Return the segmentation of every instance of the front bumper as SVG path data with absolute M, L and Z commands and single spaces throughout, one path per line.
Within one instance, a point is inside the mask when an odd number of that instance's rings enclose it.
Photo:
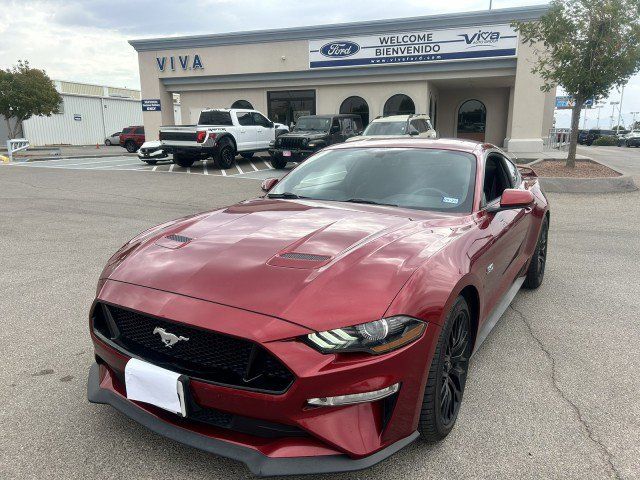
M 89 400 L 98 403 L 108 403 L 140 423 L 165 436 L 213 453 L 243 461 L 255 474 L 320 473 L 362 469 L 379 462 L 415 439 L 426 374 L 440 328 L 431 322 L 420 339 L 401 349 L 382 356 L 358 355 L 324 355 L 294 338 L 311 331 L 281 320 L 174 294 L 108 280 L 102 288 L 99 300 L 167 319 L 177 319 L 187 324 L 245 338 L 258 343 L 285 364 L 295 376 L 295 382 L 282 394 L 272 394 L 234 388 L 195 379 L 189 381 L 190 395 L 201 408 L 212 409 L 262 422 L 269 422 L 301 431 L 304 435 L 290 436 L 286 434 L 270 437 L 205 424 L 169 413 L 147 404 L 127 400 L 122 375 L 130 356 L 106 343 L 92 333 L 98 366 L 92 367 L 89 384 Z M 380 401 L 337 407 L 308 407 L 306 399 L 372 391 L 400 382 L 401 387 L 391 403 Z
M 290 159 L 292 161 L 296 161 L 307 158 L 316 152 L 316 150 L 310 149 L 297 149 L 275 148 L 270 148 L 268 153 L 272 156 L 277 158 L 281 157 Z M 285 157 L 284 154 L 285 150 L 291 153 L 291 157 Z
M 143 152 L 140 148 L 138 151 L 138 157 L 142 160 L 155 160 L 168 157 L 168 154 L 162 149 L 158 149 L 150 151 Z
M 419 436 L 416 432 L 367 457 L 359 459 L 352 459 L 345 455 L 332 455 L 272 458 L 254 449 L 235 443 L 218 439 L 200 432 L 172 424 L 131 402 L 113 389 L 112 380 L 106 369 L 95 363 L 90 367 L 87 389 L 88 400 L 93 403 L 108 404 L 128 417 L 160 435 L 204 451 L 243 462 L 254 475 L 267 476 L 301 474 L 317 474 L 359 470 L 370 467 L 387 458 L 415 440 Z

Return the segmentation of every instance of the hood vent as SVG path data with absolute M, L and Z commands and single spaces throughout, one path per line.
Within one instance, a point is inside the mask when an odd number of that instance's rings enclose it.
M 326 255 L 321 255 L 304 253 L 290 252 L 280 254 L 280 258 L 288 259 L 293 260 L 297 260 L 317 262 L 323 262 L 331 258 L 330 256 Z
M 165 237 L 166 239 L 180 243 L 186 243 L 192 240 L 192 238 L 180 235 L 174 234 Z

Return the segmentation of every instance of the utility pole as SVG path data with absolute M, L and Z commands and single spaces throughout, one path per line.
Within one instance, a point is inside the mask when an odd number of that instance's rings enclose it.
M 616 134 L 618 134 L 621 120 L 621 114 L 622 106 L 624 91 L 624 86 L 623 84 L 621 91 L 621 95 L 619 104 L 618 115 L 618 119 L 617 123 Z
M 489 0 L 489 10 L 492 10 L 492 0 Z
M 633 115 L 631 129 L 632 131 L 635 127 L 636 119 L 636 115 L 640 113 L 640 112 L 636 111 L 634 112 L 629 112 Z
M 597 123 L 596 128 L 597 129 L 599 129 L 600 125 L 600 115 L 601 109 L 605 106 L 603 105 L 598 105 L 594 107 L 598 109 Z
M 613 127 L 614 117 L 616 105 L 617 105 L 621 102 L 615 101 L 617 102 L 610 102 L 611 107 L 612 105 L 612 110 L 610 118 L 610 129 L 614 128 Z

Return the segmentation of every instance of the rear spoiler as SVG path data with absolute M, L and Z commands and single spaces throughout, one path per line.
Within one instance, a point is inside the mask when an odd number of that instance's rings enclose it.
M 534 179 L 538 177 L 536 173 L 531 167 L 523 166 L 517 166 L 518 170 L 521 174 L 523 178 L 527 178 Z

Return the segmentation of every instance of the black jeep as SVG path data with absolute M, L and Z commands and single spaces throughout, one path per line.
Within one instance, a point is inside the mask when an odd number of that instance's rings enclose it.
M 283 134 L 277 137 L 269 149 L 272 166 L 277 169 L 283 169 L 289 161 L 299 162 L 319 150 L 329 145 L 343 142 L 348 138 L 361 134 L 363 129 L 362 120 L 359 115 L 351 114 L 337 114 L 335 115 L 321 115 L 301 116 L 290 133 Z

